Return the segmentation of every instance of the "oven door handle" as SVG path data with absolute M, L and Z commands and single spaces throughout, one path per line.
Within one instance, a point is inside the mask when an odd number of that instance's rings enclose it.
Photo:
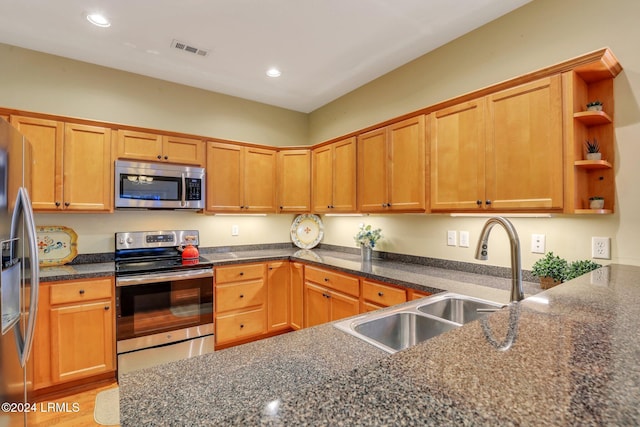
M 213 278 L 213 269 L 209 268 L 210 269 L 202 269 L 174 272 L 166 272 L 126 277 L 116 277 L 116 286 L 118 287 L 156 283 L 164 281 L 176 281 L 210 277 Z

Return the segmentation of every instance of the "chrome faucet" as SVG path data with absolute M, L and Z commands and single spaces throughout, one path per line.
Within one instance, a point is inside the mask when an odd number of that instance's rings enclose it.
M 520 253 L 520 245 L 517 233 L 512 223 L 508 220 L 502 217 L 493 217 L 488 219 L 483 228 L 477 245 L 475 258 L 479 260 L 488 260 L 488 240 L 490 232 L 494 225 L 499 224 L 503 227 L 509 236 L 511 248 L 511 259 L 512 279 L 511 294 L 510 298 L 511 302 L 521 301 L 524 297 L 522 282 L 522 273 Z

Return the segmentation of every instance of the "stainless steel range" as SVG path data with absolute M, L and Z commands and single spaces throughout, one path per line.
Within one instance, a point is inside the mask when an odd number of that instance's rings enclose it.
M 202 257 L 196 260 L 182 261 L 181 249 L 188 243 L 198 247 L 200 234 L 195 230 L 163 230 L 161 231 L 125 232 L 115 233 L 116 299 L 116 331 L 118 362 L 118 374 L 214 351 L 214 322 L 213 309 L 214 305 L 213 270 L 212 264 Z

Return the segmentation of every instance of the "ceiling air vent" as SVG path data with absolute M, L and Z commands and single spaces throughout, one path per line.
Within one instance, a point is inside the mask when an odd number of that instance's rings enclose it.
M 189 44 L 184 42 L 179 41 L 174 39 L 171 44 L 171 47 L 203 57 L 208 55 L 209 51 L 204 49 L 200 49 Z

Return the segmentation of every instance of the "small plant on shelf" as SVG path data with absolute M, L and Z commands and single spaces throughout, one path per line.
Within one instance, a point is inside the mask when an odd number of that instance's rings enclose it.
M 600 146 L 596 138 L 593 138 L 593 141 L 587 139 L 585 142 L 586 154 L 587 160 L 601 160 Z
M 566 260 L 556 255 L 552 252 L 548 252 L 545 256 L 534 263 L 532 269 L 532 274 L 539 277 L 542 289 L 548 289 L 561 283 L 566 280 L 569 265 Z
M 587 110 L 590 111 L 602 111 L 603 107 L 602 101 L 596 100 L 586 104 Z
M 590 204 L 590 208 L 593 209 L 603 209 L 604 205 L 604 197 L 598 196 L 594 196 L 589 198 Z

